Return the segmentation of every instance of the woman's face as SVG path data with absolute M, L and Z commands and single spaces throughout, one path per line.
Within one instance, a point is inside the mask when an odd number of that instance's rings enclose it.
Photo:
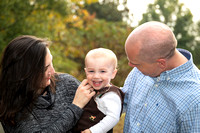
M 53 76 L 55 72 L 52 62 L 52 56 L 49 49 L 47 47 L 47 53 L 45 59 L 45 74 L 43 84 L 44 82 L 44 88 L 48 86 L 49 84 L 50 86 L 51 81 L 51 79 L 50 81 L 52 74 Z

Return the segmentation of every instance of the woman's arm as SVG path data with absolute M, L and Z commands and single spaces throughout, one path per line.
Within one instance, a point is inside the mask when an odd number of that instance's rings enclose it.
M 91 86 L 87 85 L 87 80 L 84 80 L 79 86 L 79 82 L 74 78 L 70 75 L 66 74 L 62 74 L 61 76 L 60 74 L 58 81 L 56 85 L 56 90 L 55 101 L 52 107 L 44 108 L 36 108 L 32 111 L 27 119 L 19 123 L 17 128 L 18 132 L 28 133 L 29 132 L 56 133 L 66 132 L 70 132 L 71 129 L 76 123 L 79 119 L 82 113 L 82 107 L 84 107 L 90 99 L 95 93 L 95 92 L 90 93 L 90 87 Z

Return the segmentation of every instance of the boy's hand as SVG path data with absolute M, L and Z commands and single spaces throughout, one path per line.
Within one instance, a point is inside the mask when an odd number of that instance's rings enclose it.
M 81 131 L 81 133 L 92 133 L 89 129 L 85 129 L 87 130 Z

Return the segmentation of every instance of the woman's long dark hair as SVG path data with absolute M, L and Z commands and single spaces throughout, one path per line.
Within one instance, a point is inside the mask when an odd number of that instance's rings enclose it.
M 41 87 L 45 72 L 45 59 L 47 51 L 47 47 L 49 43 L 46 40 L 32 36 L 21 36 L 14 39 L 9 43 L 4 52 L 0 66 L 0 120 L 5 123 L 12 124 L 10 125 L 15 125 L 15 119 L 17 112 L 21 111 L 27 107 L 31 107 L 31 106 L 39 96 L 38 92 Z M 50 88 L 55 91 L 54 87 Z

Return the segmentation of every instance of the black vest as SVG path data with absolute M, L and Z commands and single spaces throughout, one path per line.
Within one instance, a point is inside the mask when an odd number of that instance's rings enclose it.
M 94 100 L 95 97 L 98 96 L 100 98 L 106 93 L 111 91 L 114 92 L 120 97 L 122 106 L 123 107 L 124 94 L 119 88 L 115 86 L 110 86 L 112 87 L 107 87 L 100 89 L 102 90 L 96 91 L 96 94 L 88 103 L 83 109 L 84 111 L 81 117 L 77 123 L 73 131 L 73 133 L 81 133 L 79 132 L 86 130 L 84 129 L 88 129 L 94 125 L 100 122 L 105 116 L 97 107 L 97 105 L 95 101 Z M 114 131 L 111 129 L 108 133 L 112 133 Z M 122 111 L 124 109 L 121 109 L 121 113 Z

